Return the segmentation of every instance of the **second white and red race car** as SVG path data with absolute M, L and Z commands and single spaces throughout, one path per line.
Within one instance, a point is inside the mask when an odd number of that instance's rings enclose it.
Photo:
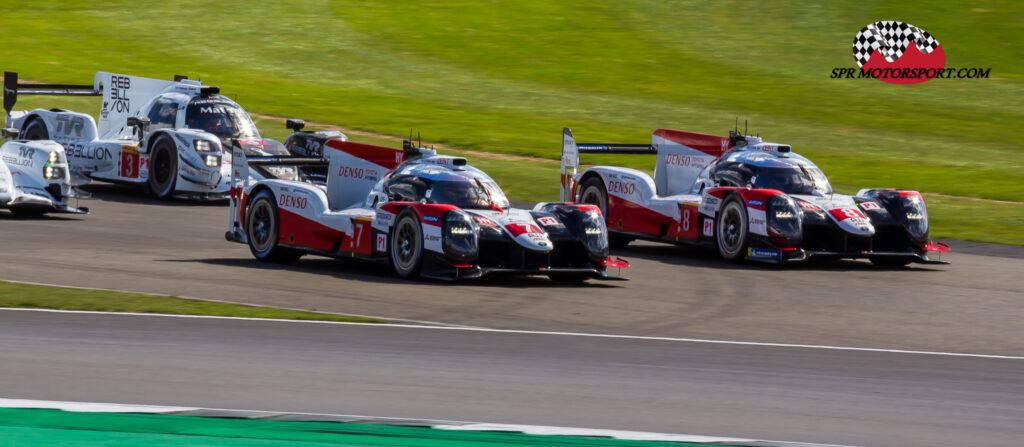
M 421 276 L 442 279 L 474 278 L 497 272 L 548 276 L 555 281 L 582 281 L 589 278 L 608 279 L 607 268 L 629 266 L 624 260 L 610 258 L 604 219 L 597 206 L 560 203 L 540 204 L 534 210 L 514 209 L 496 183 L 482 171 L 468 165 L 465 158 L 439 155 L 431 149 L 415 147 L 408 142 L 400 149 L 351 142 L 341 138 L 326 138 L 321 145 L 323 157 L 252 157 L 235 147 L 232 158 L 231 223 L 226 239 L 248 244 L 256 259 L 268 261 L 291 261 L 307 254 L 375 260 L 389 263 L 400 277 L 411 278 Z M 254 167 L 278 165 L 325 173 L 325 182 L 270 179 L 251 181 L 248 170 Z
M 563 129 L 562 178 L 562 199 L 599 206 L 606 216 L 611 247 L 623 247 L 634 239 L 713 246 L 723 258 L 731 261 L 750 260 L 776 263 L 814 258 L 866 258 L 878 265 L 905 265 L 912 262 L 936 263 L 949 246 L 929 240 L 928 214 L 920 192 L 894 189 L 863 189 L 853 196 L 835 193 L 822 171 L 809 160 L 791 151 L 790 145 L 763 142 L 760 138 L 733 131 L 728 137 L 665 129 L 654 130 L 651 144 L 577 144 L 569 128 Z M 578 173 L 580 153 L 609 154 L 649 154 L 657 156 L 654 178 L 641 170 L 610 166 L 595 166 Z

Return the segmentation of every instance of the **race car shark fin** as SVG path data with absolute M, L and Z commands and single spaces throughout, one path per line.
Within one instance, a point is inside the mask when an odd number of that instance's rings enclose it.
M 566 127 L 563 130 L 563 139 L 561 159 L 561 178 L 560 201 L 565 202 L 566 200 L 567 189 L 571 189 L 569 184 L 577 173 L 579 153 L 574 138 L 570 129 Z M 567 192 L 571 195 L 571 190 Z

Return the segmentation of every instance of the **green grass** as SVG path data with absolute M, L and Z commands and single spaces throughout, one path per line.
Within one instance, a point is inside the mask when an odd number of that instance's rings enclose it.
M 278 308 L 203 301 L 166 296 L 90 289 L 79 289 L 25 284 L 0 281 L 0 307 L 122 312 L 223 316 L 278 319 L 378 323 L 385 322 L 377 319 L 311 312 L 287 310 Z
M 1024 117 L 1024 47 L 1016 43 L 1024 32 L 1024 5 L 1015 1 L 987 1 L 963 4 L 950 1 L 787 3 L 571 0 L 358 2 L 354 1 L 240 2 L 32 2 L 13 0 L 0 7 L 5 20 L 6 52 L 0 55 L 0 65 L 30 79 L 87 84 L 97 69 L 164 78 L 180 72 L 217 85 L 253 112 L 296 117 L 399 137 L 416 127 L 427 141 L 466 149 L 558 159 L 561 127 L 570 126 L 580 140 L 646 142 L 656 126 L 722 134 L 740 117 L 769 140 L 788 143 L 818 163 L 842 193 L 864 187 L 889 186 L 968 198 L 1020 201 L 1024 194 L 1024 143 L 1012 134 Z M 829 80 L 832 67 L 855 67 L 849 44 L 858 30 L 870 21 L 899 19 L 925 28 L 943 44 L 949 67 L 992 67 L 990 80 L 936 80 L 916 85 L 893 85 L 871 80 Z M 1024 206 L 954 199 L 929 201 L 935 236 L 1023 244 L 1017 233 L 1024 215 Z M 548 200 L 557 197 L 556 165 L 475 158 L 470 161 L 492 173 L 515 199 Z M 651 169 L 652 158 L 611 156 L 583 161 Z M 65 98 L 51 98 L 48 106 L 66 105 Z

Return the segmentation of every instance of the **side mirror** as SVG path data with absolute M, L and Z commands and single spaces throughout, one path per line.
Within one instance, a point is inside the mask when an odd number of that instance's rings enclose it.
M 286 119 L 286 128 L 293 130 L 297 132 L 304 128 L 305 124 L 304 120 L 300 119 Z
M 127 117 L 127 126 L 135 129 L 135 133 L 138 139 L 141 141 L 146 127 L 151 123 L 150 119 L 143 117 L 133 117 Z
M 6 140 L 17 139 L 20 133 L 19 129 L 15 128 L 2 128 L 2 138 Z

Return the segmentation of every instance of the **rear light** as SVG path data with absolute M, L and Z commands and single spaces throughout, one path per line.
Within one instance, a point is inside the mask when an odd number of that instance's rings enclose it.
M 602 265 L 606 267 L 617 268 L 625 268 L 630 266 L 629 262 L 621 258 L 609 256 L 602 261 Z

